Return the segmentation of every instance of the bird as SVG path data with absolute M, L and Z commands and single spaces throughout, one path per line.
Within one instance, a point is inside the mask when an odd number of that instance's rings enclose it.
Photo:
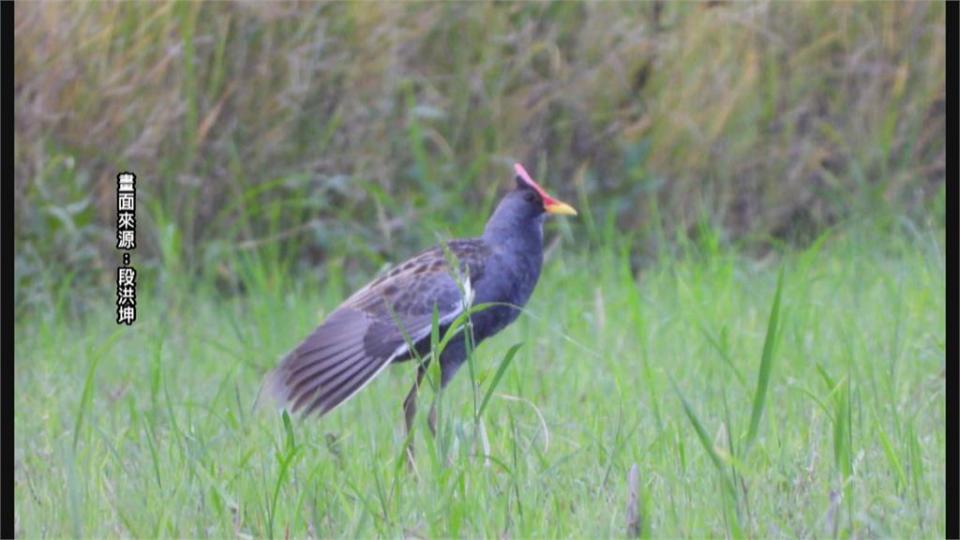
M 300 416 L 325 415 L 358 393 L 389 365 L 416 358 L 429 359 L 418 364 L 416 381 L 402 404 L 408 436 L 416 414 L 416 396 L 429 361 L 435 309 L 441 337 L 471 305 L 489 304 L 482 310 L 469 312 L 474 347 L 503 329 L 517 318 L 537 285 L 543 262 L 543 225 L 547 215 L 578 215 L 573 207 L 548 195 L 519 162 L 514 165 L 515 187 L 501 199 L 479 237 L 446 241 L 396 265 L 351 295 L 268 373 L 261 386 L 283 407 Z M 441 389 L 445 388 L 467 358 L 468 346 L 463 332 L 457 333 L 439 354 Z M 428 425 L 435 435 L 435 410 L 431 408 Z

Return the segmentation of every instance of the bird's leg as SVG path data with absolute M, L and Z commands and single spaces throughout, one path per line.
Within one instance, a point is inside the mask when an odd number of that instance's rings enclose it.
M 441 373 L 441 377 L 440 386 L 434 396 L 428 416 L 428 426 L 433 436 L 436 437 L 437 431 L 437 403 L 443 390 L 449 383 L 462 364 L 465 351 L 462 339 L 450 343 L 441 355 L 440 361 Z
M 432 436 L 436 439 L 437 431 L 437 402 L 441 393 L 453 377 L 464 361 L 465 353 L 464 345 L 462 339 L 451 342 L 440 356 L 441 377 L 440 386 L 433 398 L 428 416 L 428 426 Z M 404 408 L 406 427 L 408 464 L 412 469 L 414 462 L 413 436 L 410 436 L 416 414 L 416 403 L 419 387 L 426 372 L 430 361 L 428 357 L 418 367 L 417 379 L 404 401 Z
M 426 372 L 427 363 L 422 363 L 418 368 L 416 380 L 404 401 L 403 408 L 404 408 L 407 445 L 406 451 L 409 465 L 413 466 L 414 452 L 414 441 L 411 433 L 416 414 L 416 404 L 419 387 Z M 430 431 L 434 431 L 433 425 Z

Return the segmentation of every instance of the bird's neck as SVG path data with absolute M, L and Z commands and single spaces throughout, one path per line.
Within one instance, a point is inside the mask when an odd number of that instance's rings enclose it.
M 534 218 L 507 218 L 503 216 L 498 216 L 496 212 L 484 229 L 483 240 L 496 249 L 527 254 L 538 257 L 542 256 L 542 244 L 544 215 Z

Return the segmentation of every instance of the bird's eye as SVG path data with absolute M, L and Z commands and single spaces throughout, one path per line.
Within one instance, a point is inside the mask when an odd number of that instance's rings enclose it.
M 537 201 L 537 196 L 535 193 L 531 192 L 526 192 L 524 196 L 525 201 L 529 203 L 533 203 Z

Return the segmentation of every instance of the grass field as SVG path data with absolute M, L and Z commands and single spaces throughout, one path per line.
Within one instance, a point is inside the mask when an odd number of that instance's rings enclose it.
M 99 310 L 72 317 L 69 292 L 60 292 L 51 311 L 16 320 L 16 529 L 18 536 L 263 537 L 533 537 L 609 537 L 626 535 L 629 469 L 637 464 L 640 532 L 657 537 L 941 537 L 944 533 L 944 257 L 942 232 L 902 223 L 884 227 L 862 224 L 835 228 L 806 248 L 746 258 L 707 231 L 695 242 L 679 240 L 674 248 L 632 272 L 624 239 L 578 245 L 561 231 L 525 317 L 476 352 L 474 372 L 463 368 L 442 398 L 439 439 L 429 438 L 423 414 L 418 418 L 416 471 L 404 465 L 401 402 L 414 376 L 413 364 L 396 365 L 330 417 L 285 423 L 278 413 L 251 408 L 262 376 L 365 276 L 337 276 L 325 282 L 288 279 L 250 258 L 230 261 L 249 286 L 245 294 L 228 299 L 205 284 L 179 289 L 145 274 L 139 298 L 139 320 L 132 328 L 116 327 L 109 290 Z M 522 342 L 477 423 L 475 412 L 490 388 L 506 351 Z M 783 275 L 779 307 L 775 301 L 779 272 Z
M 16 341 L 16 531 L 19 537 L 616 537 L 635 531 L 653 537 L 927 538 L 944 535 L 944 445 L 945 7 L 936 2 L 656 2 L 314 2 L 32 2 L 16 6 L 14 200 Z M 510 329 L 484 343 L 441 398 L 440 437 L 433 439 L 418 418 L 416 469 L 405 466 L 402 401 L 414 378 L 413 364 L 396 365 L 330 417 L 302 421 L 252 407 L 264 373 L 385 261 L 399 262 L 436 239 L 476 234 L 504 190 L 513 162 L 522 161 L 553 195 L 576 204 L 581 216 L 547 225 L 548 261 L 526 313 Z M 138 319 L 132 329 L 114 324 L 116 174 L 122 169 L 137 172 Z

